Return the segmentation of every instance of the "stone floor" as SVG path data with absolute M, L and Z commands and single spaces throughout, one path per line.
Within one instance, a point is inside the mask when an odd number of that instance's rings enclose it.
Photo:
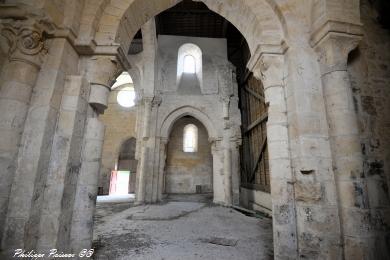
M 128 203 L 98 203 L 95 219 L 94 242 L 95 253 L 94 258 L 99 260 L 128 259 L 178 260 L 205 259 L 243 260 L 248 259 L 272 259 L 272 224 L 270 219 L 263 217 L 249 217 L 233 209 L 214 205 L 210 203 L 185 201 L 187 202 L 170 201 L 165 203 L 156 205 L 133 206 Z

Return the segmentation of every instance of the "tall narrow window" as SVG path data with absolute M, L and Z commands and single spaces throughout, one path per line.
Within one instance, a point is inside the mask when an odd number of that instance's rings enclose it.
M 186 152 L 197 152 L 198 138 L 198 129 L 195 125 L 191 124 L 189 124 L 184 127 L 183 142 L 183 151 Z
M 196 65 L 195 58 L 191 55 L 186 55 L 184 58 L 184 67 L 183 69 L 184 73 L 188 73 L 195 74 L 196 72 Z
M 200 83 L 198 84 L 202 87 L 203 78 L 202 73 L 202 52 L 200 48 L 196 45 L 191 43 L 185 43 L 178 49 L 177 72 L 177 84 L 180 84 L 182 78 L 184 74 L 188 74 L 186 78 L 190 78 L 195 79 L 194 75 Z

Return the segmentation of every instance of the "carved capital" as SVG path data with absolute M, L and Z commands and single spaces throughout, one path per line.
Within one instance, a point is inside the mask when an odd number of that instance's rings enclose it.
M 7 40 L 9 47 L 8 56 L 9 60 L 16 60 L 26 62 L 36 66 L 40 67 L 42 63 L 44 55 L 47 53 L 46 38 L 45 30 L 42 25 L 34 21 L 30 20 L 11 20 L 4 20 L 1 26 L 1 33 Z
M 209 138 L 209 141 L 211 145 L 211 149 L 212 153 L 214 153 L 220 151 L 222 148 L 222 138 L 220 137 L 216 138 Z
M 87 61 L 86 70 L 86 75 L 90 83 L 100 85 L 106 86 L 108 89 L 114 83 L 117 76 L 121 73 L 122 69 L 120 64 L 115 56 L 93 56 Z
M 153 102 L 153 97 L 142 97 L 142 101 L 146 108 L 148 108 L 150 110 L 152 108 Z
M 276 86 L 280 86 L 284 84 L 283 79 L 284 55 L 276 54 L 263 54 L 260 58 L 258 63 L 256 67 L 255 74 L 257 73 L 257 77 L 261 79 L 262 82 L 265 89 L 269 87 Z
M 160 149 L 164 150 L 166 145 L 168 144 L 169 139 L 166 137 L 160 137 L 160 140 L 161 144 Z
M 161 96 L 155 96 L 152 101 L 152 107 L 155 107 L 160 106 L 161 102 L 162 104 L 162 100 Z
M 346 70 L 347 66 L 348 56 L 351 51 L 357 47 L 359 43 L 363 36 L 358 35 L 343 33 L 333 32 L 329 32 L 319 41 L 318 41 L 314 47 L 315 51 L 318 53 L 321 70 L 322 74 L 328 73 L 332 71 L 341 70 Z
M 284 54 L 289 48 L 283 40 L 280 44 L 259 44 L 256 49 L 256 50 L 248 62 L 247 66 L 249 70 L 253 72 L 254 76 L 258 79 L 262 80 L 264 87 L 267 87 L 275 85 L 281 85 L 283 82 L 283 76 Z

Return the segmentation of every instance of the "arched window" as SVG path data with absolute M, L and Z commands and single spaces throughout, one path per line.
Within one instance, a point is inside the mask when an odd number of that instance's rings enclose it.
M 186 55 L 184 58 L 184 66 L 183 71 L 184 73 L 188 73 L 195 74 L 196 72 L 196 65 L 195 58 L 191 55 Z
M 197 152 L 198 140 L 198 129 L 195 125 L 191 124 L 189 124 L 184 127 L 183 136 L 183 151 L 186 152 Z
M 191 43 L 186 43 L 181 46 L 178 50 L 177 74 L 177 83 L 179 84 L 183 74 L 191 74 L 195 75 L 199 82 L 200 86 L 202 86 L 202 52 L 200 48 L 196 45 Z

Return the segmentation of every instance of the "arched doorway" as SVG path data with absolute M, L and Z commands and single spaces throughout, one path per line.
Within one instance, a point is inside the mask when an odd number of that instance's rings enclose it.
M 134 193 L 135 189 L 135 185 L 137 162 L 135 159 L 136 139 L 133 136 L 123 142 L 120 148 L 118 159 L 116 165 L 116 169 L 111 172 L 110 184 L 110 188 L 109 195 L 122 195 L 130 193 Z
M 176 121 L 173 126 L 167 143 L 166 160 L 164 175 L 165 182 L 164 188 L 165 194 L 210 194 L 213 190 L 213 172 L 211 148 L 207 131 L 203 124 L 193 117 L 189 116 L 184 116 Z

